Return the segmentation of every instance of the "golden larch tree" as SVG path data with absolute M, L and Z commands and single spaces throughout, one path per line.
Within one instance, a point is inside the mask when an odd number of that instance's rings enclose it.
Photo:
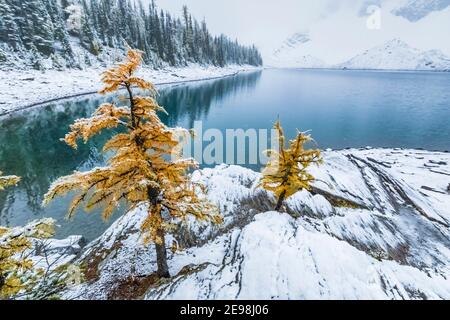
M 20 181 L 20 178 L 16 176 L 2 176 L 3 173 L 0 170 L 0 191 L 4 190 L 7 187 L 15 185 Z
M 278 136 L 278 144 L 279 150 L 266 150 L 266 154 L 270 159 L 263 171 L 260 186 L 269 191 L 271 191 L 275 194 L 277 201 L 275 209 L 276 211 L 280 210 L 284 200 L 303 189 L 310 190 L 310 183 L 315 179 L 307 170 L 310 165 L 314 163 L 318 164 L 322 163 L 321 153 L 320 150 L 314 149 L 306 150 L 304 144 L 313 140 L 311 136 L 298 131 L 296 138 L 289 141 L 286 149 L 284 132 L 279 120 L 274 126 Z
M 28 258 L 26 254 L 24 254 L 27 250 L 32 249 L 33 243 L 33 239 L 45 239 L 51 237 L 54 233 L 54 219 L 44 219 L 42 220 L 33 222 L 24 227 L 9 228 L 0 226 L 0 299 L 10 299 L 21 292 L 29 292 L 33 290 L 37 284 L 43 277 L 42 270 L 34 268 L 32 260 Z M 0 190 L 4 190 L 6 187 L 16 185 L 21 179 L 16 176 L 1 176 L 3 172 L 0 172 Z
M 81 139 L 86 143 L 90 138 L 104 129 L 123 127 L 125 132 L 114 136 L 104 145 L 103 152 L 113 152 L 107 166 L 86 172 L 75 172 L 71 175 L 60 178 L 52 185 L 44 198 L 44 206 L 56 197 L 72 191 L 77 191 L 68 212 L 68 217 L 73 216 L 77 207 L 84 203 L 87 211 L 102 205 L 104 219 L 108 219 L 122 200 L 127 204 L 129 211 L 141 203 L 148 203 L 148 215 L 141 227 L 145 243 L 154 242 L 157 258 L 157 274 L 161 277 L 169 277 L 165 243 L 165 234 L 175 229 L 172 221 L 180 221 L 192 216 L 199 220 L 221 223 L 222 219 L 216 207 L 199 195 L 201 187 L 189 179 L 188 170 L 197 167 L 195 160 L 181 158 L 181 142 L 179 137 L 190 132 L 186 130 L 169 128 L 158 117 L 157 112 L 166 112 L 156 101 L 156 90 L 152 84 L 134 75 L 142 62 L 142 52 L 129 49 L 125 61 L 102 73 L 102 80 L 105 86 L 101 94 L 113 93 L 121 89 L 126 90 L 127 106 L 118 106 L 112 103 L 102 104 L 90 118 L 76 120 L 64 140 L 70 146 L 77 149 L 77 140 Z M 146 96 L 135 96 L 132 89 L 138 89 L 146 93 Z

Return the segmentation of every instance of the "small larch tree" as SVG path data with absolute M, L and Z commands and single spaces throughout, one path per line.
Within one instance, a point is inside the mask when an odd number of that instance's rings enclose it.
M 2 191 L 7 187 L 16 185 L 20 180 L 20 178 L 16 176 L 2 176 L 3 173 L 0 170 L 0 191 Z
M 54 219 L 44 219 L 42 220 L 33 222 L 24 227 L 9 228 L 0 226 L 0 299 L 11 299 L 20 293 L 26 294 L 32 292 L 37 286 L 44 276 L 42 269 L 38 269 L 34 267 L 32 260 L 28 258 L 27 253 L 33 246 L 33 239 L 45 239 L 51 237 L 54 233 Z M 1 176 L 3 172 L 0 172 L 0 191 L 10 186 L 16 185 L 21 179 L 16 176 Z
M 278 144 L 279 150 L 266 150 L 266 154 L 270 159 L 263 171 L 260 186 L 269 191 L 271 191 L 275 194 L 277 201 L 275 209 L 277 212 L 282 208 L 283 201 L 302 189 L 310 190 L 310 183 L 315 179 L 307 170 L 310 165 L 315 163 L 318 164 L 322 163 L 321 153 L 320 150 L 314 149 L 306 150 L 304 144 L 313 140 L 311 136 L 298 131 L 296 138 L 289 141 L 288 148 L 286 148 L 284 131 L 279 121 L 277 121 L 274 126 L 278 136 Z
M 188 130 L 168 128 L 158 117 L 157 112 L 165 112 L 156 100 L 156 90 L 151 83 L 134 76 L 142 61 L 142 52 L 129 49 L 125 60 L 102 74 L 102 80 L 105 86 L 101 94 L 112 93 L 124 88 L 126 93 L 127 106 L 117 106 L 112 103 L 102 104 L 89 119 L 77 119 L 63 141 L 77 149 L 77 140 L 81 139 L 86 143 L 90 138 L 104 129 L 122 127 L 126 131 L 112 137 L 104 146 L 104 152 L 113 152 L 107 166 L 86 172 L 75 172 L 71 175 L 60 178 L 51 186 L 44 198 L 44 204 L 48 204 L 54 198 L 72 191 L 77 191 L 67 215 L 72 217 L 77 207 L 84 203 L 87 210 L 102 205 L 104 219 L 108 219 L 121 201 L 126 203 L 129 211 L 144 202 L 148 204 L 148 215 L 141 227 L 145 243 L 154 242 L 157 259 L 157 276 L 162 277 L 169 277 L 165 240 L 166 233 L 175 230 L 174 223 L 192 216 L 199 220 L 221 223 L 222 219 L 217 207 L 200 196 L 201 186 L 191 181 L 187 171 L 198 166 L 195 160 L 181 158 L 181 147 L 180 134 L 190 134 Z M 132 89 L 138 89 L 149 94 L 145 96 L 135 96 Z

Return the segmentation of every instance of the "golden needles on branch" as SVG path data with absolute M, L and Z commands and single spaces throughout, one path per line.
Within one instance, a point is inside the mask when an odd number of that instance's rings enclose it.
M 198 166 L 194 159 L 181 159 L 180 136 L 190 134 L 188 130 L 170 128 L 161 122 L 157 113 L 166 111 L 156 101 L 156 91 L 153 84 L 135 76 L 142 59 L 142 52 L 129 49 L 125 60 L 102 74 L 102 80 L 105 86 L 99 93 L 103 94 L 115 92 L 121 89 L 126 90 L 128 105 L 118 106 L 112 103 L 102 104 L 91 117 L 75 121 L 64 140 L 67 144 L 76 149 L 79 138 L 86 143 L 90 138 L 105 129 L 123 127 L 126 132 L 113 136 L 104 146 L 104 151 L 114 152 L 106 167 L 96 168 L 88 172 L 75 172 L 71 175 L 58 179 L 50 188 L 44 199 L 45 205 L 56 197 L 75 191 L 76 194 L 69 209 L 69 217 L 73 216 L 77 207 L 84 204 L 87 210 L 102 206 L 104 219 L 110 218 L 115 208 L 122 202 L 127 203 L 129 210 L 144 202 L 149 204 L 148 215 L 142 226 L 145 242 L 155 242 L 158 261 L 158 274 L 162 277 L 169 277 L 166 259 L 165 234 L 174 229 L 171 222 L 175 219 L 185 219 L 189 216 L 219 224 L 222 220 L 217 208 L 200 196 L 202 188 L 191 181 L 187 171 Z M 134 89 L 144 90 L 148 96 L 134 96 Z
M 289 141 L 287 149 L 285 145 L 285 138 L 283 130 L 279 121 L 273 125 L 278 134 L 279 150 L 267 150 L 266 153 L 270 160 L 263 171 L 263 176 L 259 185 L 265 189 L 273 192 L 277 198 L 276 211 L 280 210 L 284 200 L 303 189 L 309 190 L 310 184 L 315 178 L 307 172 L 307 168 L 314 163 L 320 164 L 322 161 L 320 150 L 312 149 L 307 151 L 304 147 L 304 144 L 313 140 L 310 136 L 299 131 L 296 138 Z

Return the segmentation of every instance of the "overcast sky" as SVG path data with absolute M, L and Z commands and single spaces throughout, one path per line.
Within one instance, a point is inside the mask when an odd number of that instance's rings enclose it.
M 241 43 L 257 45 L 264 55 L 270 55 L 283 41 L 296 32 L 308 32 L 314 42 L 314 49 L 310 53 L 330 63 L 338 63 L 374 46 L 396 37 L 400 38 L 413 46 L 423 49 L 431 49 L 438 48 L 450 55 L 450 42 L 445 40 L 450 29 L 450 7 L 443 12 L 434 13 L 416 23 L 411 23 L 405 19 L 391 14 L 392 8 L 408 0 L 155 0 L 158 6 L 180 16 L 182 5 L 187 4 L 193 16 L 200 20 L 205 17 L 212 34 L 224 33 L 232 38 L 237 38 Z M 376 31 L 368 29 L 366 25 L 367 17 L 357 13 L 365 11 L 369 4 L 381 4 L 382 14 L 382 28 Z
M 296 30 L 300 30 L 307 29 L 308 25 L 334 8 L 338 2 L 342 2 L 342 0 L 239 0 L 157 0 L 157 5 L 174 13 L 181 13 L 182 4 L 187 4 L 194 17 L 201 19 L 205 17 L 210 28 L 213 33 L 224 33 L 233 38 L 237 38 L 244 43 L 257 43 L 261 45 L 266 45 L 275 43 L 279 41 L 281 37 L 285 38 Z M 354 0 L 343 0 L 349 2 Z

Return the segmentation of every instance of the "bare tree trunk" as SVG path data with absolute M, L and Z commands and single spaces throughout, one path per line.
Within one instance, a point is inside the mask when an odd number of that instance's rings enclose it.
M 159 230 L 158 233 L 158 237 L 162 240 L 162 244 L 155 244 L 156 251 L 157 257 L 157 275 L 161 278 L 170 278 L 170 275 L 167 262 L 167 255 L 165 243 L 165 235 L 163 230 Z
M 167 262 L 167 253 L 165 243 L 165 233 L 163 229 L 159 229 L 157 232 L 157 236 L 161 239 L 161 244 L 155 243 L 156 254 L 157 258 L 157 275 L 161 278 L 170 278 L 169 268 Z M 139 126 L 140 118 L 135 115 L 135 106 L 133 94 L 131 86 L 127 84 L 126 87 L 129 97 L 130 102 L 131 124 L 132 128 L 135 129 Z M 157 188 L 148 188 L 147 191 L 149 201 L 152 206 L 158 205 L 161 190 Z M 143 141 L 139 135 L 135 136 L 135 141 L 138 146 L 142 148 L 143 146 Z M 161 215 L 161 211 L 157 214 Z
M 1 290 L 4 285 L 6 281 L 5 277 L 1 275 L 0 276 L 0 288 Z
M 167 253 L 165 243 L 165 233 L 163 229 L 159 229 L 157 232 L 157 236 L 161 239 L 161 244 L 155 243 L 156 254 L 157 258 L 157 275 L 161 278 L 170 278 L 169 268 L 167 262 Z M 148 188 L 148 195 L 152 206 L 156 206 L 159 200 L 158 199 L 160 195 L 160 190 L 156 188 Z M 157 214 L 161 215 L 161 211 Z
M 284 190 L 278 199 L 275 209 L 275 211 L 279 211 L 280 210 L 284 200 L 286 194 L 286 190 L 285 192 Z

